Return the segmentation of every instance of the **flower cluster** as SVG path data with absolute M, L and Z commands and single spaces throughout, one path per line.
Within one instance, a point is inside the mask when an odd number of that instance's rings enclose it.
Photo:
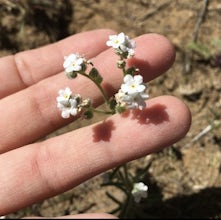
M 137 182 L 139 183 L 135 183 L 133 186 L 132 192 L 131 192 L 134 198 L 135 202 L 139 203 L 140 202 L 142 198 L 147 198 L 147 196 L 148 186 L 146 185 L 142 182 Z
M 106 43 L 107 46 L 110 46 L 114 48 L 116 53 L 123 57 L 124 58 L 129 58 L 133 57 L 135 52 L 134 51 L 134 47 L 135 49 L 136 45 L 135 41 L 131 40 L 128 36 L 121 32 L 120 34 L 116 35 L 111 35 L 110 34 L 109 39 Z
M 70 54 L 69 56 L 65 56 L 64 59 L 65 60 L 63 64 L 63 66 L 65 70 L 65 72 L 68 78 L 72 78 L 76 77 L 77 72 L 82 71 L 84 71 L 86 68 L 86 59 L 77 53 L 78 54 Z
M 146 105 L 145 100 L 148 99 L 149 96 L 145 93 L 146 91 L 146 87 L 144 83 L 143 82 L 143 77 L 140 75 L 130 76 L 132 75 L 127 74 L 124 78 L 124 82 L 121 86 L 121 87 L 117 94 L 115 94 L 115 96 L 117 104 L 117 110 L 120 112 L 125 109 L 135 109 L 137 108 L 141 110 L 146 107 Z
M 147 106 L 145 100 L 149 97 L 146 93 L 147 86 L 143 83 L 143 77 L 137 73 L 138 69 L 134 66 L 127 68 L 126 65 L 126 59 L 133 57 L 135 54 L 134 50 L 136 45 L 135 41 L 130 39 L 128 36 L 123 33 L 116 35 L 110 35 L 106 45 L 112 47 L 116 53 L 120 58 L 117 62 L 117 67 L 122 70 L 123 74 L 123 82 L 119 90 L 110 100 L 101 85 L 103 79 L 99 72 L 90 61 L 88 61 L 81 55 L 77 53 L 68 55 L 64 57 L 64 61 L 63 65 L 65 73 L 68 78 L 72 79 L 78 76 L 79 74 L 89 79 L 96 84 L 102 95 L 109 109 L 102 113 L 109 114 L 121 113 L 128 109 L 137 109 L 137 108 L 141 110 Z M 78 94 L 73 94 L 70 88 L 68 87 L 65 89 L 59 91 L 59 95 L 57 98 L 57 106 L 61 112 L 61 116 L 64 118 L 69 118 L 71 115 L 74 116 L 81 112 L 86 113 L 88 118 L 93 117 L 93 111 L 102 112 L 92 108 L 90 99 L 84 99 Z M 88 72 L 88 65 L 93 66 Z
M 59 90 L 59 95 L 57 98 L 57 106 L 60 110 L 61 112 L 61 116 L 64 118 L 68 118 L 71 116 L 69 115 L 76 116 L 80 111 L 81 113 L 82 108 L 86 106 L 90 106 L 90 100 L 88 99 L 83 100 L 80 94 L 72 94 L 72 92 L 69 87 L 67 87 L 63 90 Z

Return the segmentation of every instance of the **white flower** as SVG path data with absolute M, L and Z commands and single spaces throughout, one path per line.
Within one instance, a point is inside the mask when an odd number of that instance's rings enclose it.
M 119 47 L 125 43 L 125 34 L 123 33 L 121 33 L 117 35 L 111 35 L 110 34 L 109 39 L 106 43 L 107 46 L 110 46 L 114 48 L 115 49 L 119 48 Z
M 130 95 L 128 94 L 123 93 L 122 90 L 119 90 L 117 94 L 115 96 L 117 104 L 117 106 L 122 107 L 126 109 L 137 109 L 137 108 L 141 110 L 145 108 L 146 107 L 146 103 L 145 100 L 149 98 L 148 94 L 144 93 L 138 93 Z
M 124 77 L 123 82 L 124 80 L 124 84 L 121 85 L 121 88 L 122 92 L 123 92 L 130 95 L 130 94 L 134 94 L 141 93 L 145 91 L 146 87 L 143 83 L 143 77 L 140 75 L 135 75 L 134 77 L 128 74 Z
M 146 89 L 146 85 L 143 82 L 143 77 L 140 75 L 133 76 L 129 75 L 126 75 L 124 78 L 124 82 L 121 86 L 121 88 L 115 96 L 117 104 L 116 108 L 117 107 L 128 109 L 137 109 L 137 108 L 141 110 L 146 107 L 146 103 L 145 100 L 149 98 L 148 94 L 145 93 Z
M 70 54 L 69 56 L 65 56 L 64 59 L 63 67 L 64 67 L 66 73 L 72 73 L 74 71 L 81 71 L 85 65 L 85 58 L 84 58 L 78 54 Z
M 70 116 L 71 115 L 76 116 L 79 111 L 78 106 L 78 104 L 76 100 L 74 99 L 70 99 L 69 104 L 69 106 L 64 106 L 60 105 L 60 107 L 58 104 L 58 107 L 61 111 L 61 116 L 64 118 L 69 118 Z
M 128 108 L 131 109 L 137 109 L 137 108 L 141 110 L 145 108 L 146 106 L 146 102 L 144 101 L 150 97 L 147 94 L 143 93 L 139 93 L 134 96 L 132 94 L 130 97 L 130 102 L 127 103 Z
M 72 93 L 72 92 L 69 87 L 66 87 L 65 90 L 59 90 L 58 94 L 60 95 L 57 97 L 57 102 L 60 104 L 64 105 L 68 105 L 70 97 L 71 97 Z
M 81 96 L 77 94 L 78 95 L 73 95 L 72 92 L 68 86 L 65 90 L 59 90 L 59 96 L 56 98 L 57 102 L 57 106 L 58 108 L 61 112 L 61 116 L 64 118 L 69 118 L 70 116 L 71 115 L 76 116 L 81 109 L 80 107 L 79 109 L 79 104 L 81 100 Z
M 147 198 L 147 196 L 148 186 L 147 186 L 142 182 L 137 182 L 139 183 L 135 183 L 133 186 L 133 188 L 131 192 L 133 196 L 136 203 L 139 203 L 140 202 L 142 198 Z
M 132 40 L 126 35 L 122 32 L 120 34 L 116 35 L 111 35 L 110 34 L 109 39 L 106 43 L 107 46 L 110 46 L 114 48 L 117 54 L 124 55 L 125 58 L 129 58 L 133 56 L 134 56 L 134 49 L 136 46 L 136 45 L 135 41 Z
M 125 40 L 124 44 L 122 44 L 121 43 L 120 48 L 123 52 L 127 52 L 128 54 L 127 56 L 128 58 L 134 56 L 135 52 L 134 49 L 136 46 L 136 45 L 135 41 L 131 40 L 128 36 L 125 36 Z

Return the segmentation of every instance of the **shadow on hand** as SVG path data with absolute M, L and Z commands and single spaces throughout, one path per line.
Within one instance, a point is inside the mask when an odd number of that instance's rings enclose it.
M 131 111 L 127 111 L 121 114 L 122 117 L 128 117 L 132 114 L 132 119 L 134 119 L 138 121 L 138 123 L 143 124 L 147 124 L 152 123 L 156 125 L 161 123 L 165 121 L 169 121 L 169 116 L 166 111 L 166 106 L 160 104 L 156 104 L 152 106 L 142 110 L 138 110 L 138 109 Z M 114 125 L 113 121 L 109 119 L 110 120 L 105 120 L 102 122 L 98 124 L 93 127 L 93 141 L 96 142 L 102 141 L 109 142 L 112 134 L 112 131 L 116 128 Z
M 98 124 L 93 127 L 93 141 L 96 142 L 102 141 L 109 142 L 111 137 L 111 134 L 112 132 L 115 128 L 114 124 L 112 120 L 104 120 L 104 121 Z
M 138 123 L 143 124 L 147 124 L 151 123 L 156 125 L 161 123 L 165 121 L 169 121 L 169 116 L 167 112 L 166 111 L 166 106 L 161 104 L 155 104 L 154 106 L 148 107 L 143 110 L 136 109 L 131 113 L 133 114 L 132 119 L 134 119 L 138 120 Z

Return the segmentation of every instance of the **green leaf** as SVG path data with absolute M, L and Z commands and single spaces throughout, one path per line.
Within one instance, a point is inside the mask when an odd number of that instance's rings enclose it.
M 97 69 L 93 67 L 90 71 L 89 74 L 90 78 L 94 81 L 99 84 L 101 83 L 103 79 L 101 75 L 99 73 Z
M 122 113 L 125 112 L 126 108 L 121 106 L 117 106 L 116 109 L 116 110 L 118 113 Z
M 94 118 L 93 117 L 93 112 L 90 110 L 88 110 L 83 113 L 83 118 L 88 119 Z
M 117 104 L 116 100 L 114 98 L 110 98 L 112 99 L 109 101 L 109 106 L 111 110 L 115 110 L 115 108 Z
M 126 74 L 128 74 L 134 76 L 136 72 L 136 70 L 137 68 L 133 66 L 134 67 L 131 67 L 126 70 Z
M 70 73 L 66 72 L 65 73 L 67 77 L 67 78 L 72 79 L 76 78 L 77 76 L 77 72 L 73 71 L 74 72 L 68 72 Z
M 197 53 L 197 54 L 201 56 L 205 59 L 209 59 L 211 56 L 211 55 L 210 51 L 208 47 L 198 42 L 192 42 L 188 44 L 188 48 L 192 50 Z

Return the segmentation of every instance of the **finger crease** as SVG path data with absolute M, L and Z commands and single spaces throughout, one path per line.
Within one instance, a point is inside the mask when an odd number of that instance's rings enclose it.
M 32 161 L 32 165 L 33 173 L 34 173 L 39 177 L 37 177 L 40 181 L 41 179 L 41 187 L 43 186 L 45 189 L 45 191 L 55 194 L 56 193 L 56 189 L 52 183 L 54 181 L 50 181 L 50 179 L 45 171 L 49 168 L 50 168 L 50 164 L 52 164 L 52 157 L 49 151 L 45 148 L 40 145 L 41 146 L 37 146 L 37 153 L 35 157 L 34 157 Z
M 36 113 L 38 113 L 39 117 L 39 121 L 43 122 L 46 128 L 47 132 L 50 132 L 56 129 L 57 127 L 56 123 L 51 118 L 51 114 L 50 116 L 51 111 L 49 110 L 50 108 L 50 103 L 51 101 L 50 96 L 50 90 L 49 92 L 46 86 L 43 86 L 43 83 L 37 83 L 34 88 L 33 86 L 34 91 L 32 94 L 33 106 L 35 114 Z M 42 93 L 43 91 L 43 95 Z M 43 128 L 42 130 L 44 130 Z
M 34 80 L 31 73 L 29 66 L 19 53 L 15 55 L 14 56 L 14 61 L 17 72 L 17 74 L 20 79 L 20 80 L 25 87 L 27 87 L 32 84 L 33 84 Z

